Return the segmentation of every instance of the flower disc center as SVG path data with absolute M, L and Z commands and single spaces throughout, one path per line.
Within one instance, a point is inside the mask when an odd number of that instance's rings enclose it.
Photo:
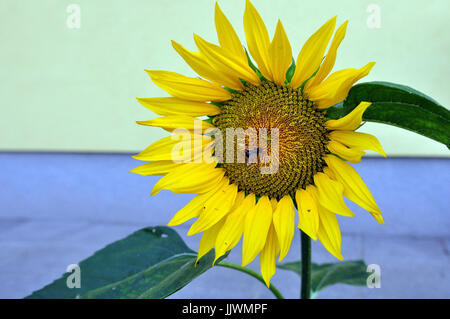
M 313 102 L 304 98 L 300 90 L 266 81 L 259 86 L 247 84 L 244 90 L 234 93 L 232 99 L 227 101 L 222 107 L 220 114 L 214 118 L 213 123 L 221 131 L 223 138 L 223 161 L 220 165 L 224 168 L 231 183 L 237 184 L 240 190 L 260 196 L 266 195 L 270 197 L 279 199 L 288 194 L 293 195 L 297 189 L 304 188 L 313 182 L 313 177 L 315 173 L 322 170 L 325 164 L 322 158 L 326 152 L 327 136 L 327 130 L 324 125 L 326 120 L 323 112 L 317 109 Z M 239 161 L 239 139 L 229 134 L 230 129 L 242 129 L 246 132 L 256 132 L 256 135 L 247 134 L 245 138 L 245 162 Z M 230 159 L 226 156 L 227 149 L 232 148 L 234 158 Z

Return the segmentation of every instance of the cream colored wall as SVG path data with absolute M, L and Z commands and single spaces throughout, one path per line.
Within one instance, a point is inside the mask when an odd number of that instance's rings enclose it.
M 139 105 L 135 98 L 166 95 L 153 84 L 143 69 L 163 69 L 195 75 L 171 47 L 170 40 L 175 40 L 194 50 L 192 32 L 197 33 L 211 41 L 216 41 L 213 19 L 214 0 L 173 0 L 169 1 L 141 0 L 116 1 L 96 0 L 51 0 L 29 1 L 3 0 L 0 4 L 0 28 L 1 32 L 0 69 L 1 85 L 0 150 L 118 152 L 137 152 L 167 133 L 159 129 L 137 126 L 134 121 L 147 119 L 156 116 Z M 449 57 L 450 47 L 448 13 L 450 9 L 450 2 L 446 0 L 414 1 L 409 0 L 374 0 L 370 1 L 344 0 L 253 0 L 272 34 L 278 18 L 282 20 L 296 55 L 307 37 L 329 18 L 337 14 L 339 23 L 350 20 L 347 36 L 341 46 L 335 69 L 347 67 L 360 67 L 369 61 L 378 62 L 371 74 L 362 81 L 381 80 L 396 82 L 411 86 L 433 97 L 448 108 L 450 101 L 448 85 L 450 81 Z M 448 156 L 449 152 L 443 145 L 418 135 L 395 128 L 376 124 L 365 124 L 363 131 L 375 133 L 389 155 L 432 156 Z M 245 0 L 225 0 L 218 2 L 243 39 L 242 18 Z M 67 27 L 67 6 L 73 3 L 78 4 L 81 10 L 79 30 Z M 370 15 L 367 11 L 370 4 L 375 4 L 381 11 L 380 28 L 369 28 L 366 21 Z

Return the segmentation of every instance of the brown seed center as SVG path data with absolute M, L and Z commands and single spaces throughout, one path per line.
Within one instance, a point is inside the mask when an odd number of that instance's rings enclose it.
M 260 196 L 266 195 L 270 197 L 279 199 L 288 194 L 294 195 L 296 190 L 313 183 L 313 177 L 315 173 L 322 170 L 325 164 L 322 158 L 327 151 L 326 145 L 328 141 L 327 130 L 324 125 L 326 120 L 323 112 L 317 109 L 314 103 L 304 98 L 300 90 L 266 81 L 259 86 L 247 84 L 244 90 L 234 93 L 231 100 L 227 101 L 222 107 L 222 112 L 214 118 L 213 123 L 222 132 L 223 140 L 223 153 L 224 161 L 220 164 L 225 170 L 230 182 L 237 184 L 240 190 Z M 238 135 L 230 135 L 230 128 L 236 132 L 240 128 L 247 133 L 244 140 L 239 140 Z M 245 160 L 239 162 L 239 147 L 245 148 Z M 227 158 L 227 149 L 233 149 L 233 158 Z

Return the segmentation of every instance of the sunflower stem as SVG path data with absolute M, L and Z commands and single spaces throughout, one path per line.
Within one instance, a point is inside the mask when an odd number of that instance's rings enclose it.
M 266 285 L 263 278 L 256 272 L 250 269 L 230 262 L 224 261 L 220 261 L 220 262 L 215 264 L 218 266 L 225 267 L 225 268 L 229 268 L 243 272 L 253 277 L 262 283 L 266 286 Z M 284 298 L 280 291 L 272 284 L 269 285 L 271 286 L 267 288 L 274 294 L 274 296 L 278 299 L 284 299 Z
M 307 234 L 300 230 L 301 234 L 301 260 L 302 264 L 301 273 L 301 294 L 300 292 L 301 299 L 311 299 L 311 238 Z

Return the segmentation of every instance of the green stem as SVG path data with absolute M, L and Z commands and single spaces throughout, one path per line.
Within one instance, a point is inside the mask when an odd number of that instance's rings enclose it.
M 311 238 L 301 230 L 301 259 L 302 265 L 301 274 L 301 299 L 311 299 Z
M 252 276 L 265 285 L 266 285 L 264 279 L 256 272 L 250 269 L 230 262 L 225 261 L 221 261 L 215 265 L 219 266 L 234 269 L 245 273 L 251 276 Z M 272 292 L 277 299 L 284 299 L 284 298 L 280 291 L 272 284 L 270 284 L 269 290 Z

